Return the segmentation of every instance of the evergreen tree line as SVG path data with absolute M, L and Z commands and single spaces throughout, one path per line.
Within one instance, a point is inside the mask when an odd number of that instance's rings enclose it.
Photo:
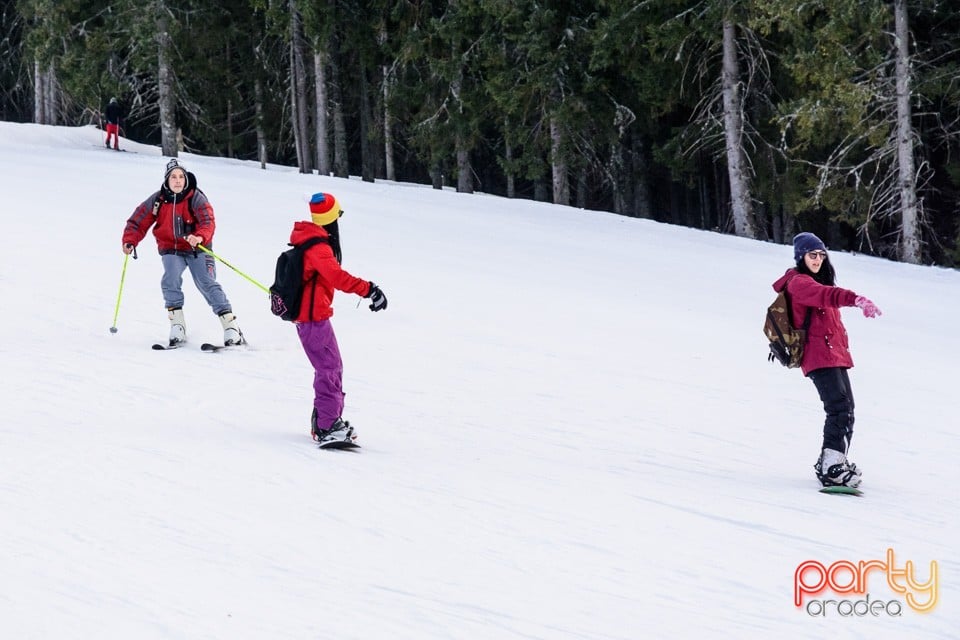
M 937 0 L 575 0 L 114 0 L 17 0 L 0 4 L 0 119 L 74 125 L 96 123 L 111 96 L 124 106 L 123 136 L 160 146 L 171 157 L 181 150 L 297 166 L 305 173 L 418 182 L 583 207 L 784 243 L 799 229 L 817 232 L 834 249 L 854 250 L 908 262 L 955 266 L 959 261 L 960 12 L 956 3 Z

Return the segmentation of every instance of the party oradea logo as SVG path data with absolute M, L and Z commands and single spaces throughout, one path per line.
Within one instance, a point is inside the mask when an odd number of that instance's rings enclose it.
M 815 560 L 807 560 L 797 566 L 794 577 L 794 605 L 813 617 L 849 617 L 880 616 L 899 617 L 909 612 L 930 613 L 938 602 L 938 564 L 931 560 L 927 576 L 919 575 L 914 563 L 909 560 L 898 566 L 893 548 L 887 548 L 885 560 L 839 560 L 827 565 Z

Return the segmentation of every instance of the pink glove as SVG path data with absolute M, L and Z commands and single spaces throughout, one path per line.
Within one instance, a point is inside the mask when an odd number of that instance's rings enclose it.
M 870 300 L 863 296 L 858 296 L 855 301 L 855 305 L 863 311 L 863 315 L 868 318 L 874 318 L 882 315 L 882 313 L 878 307 Z

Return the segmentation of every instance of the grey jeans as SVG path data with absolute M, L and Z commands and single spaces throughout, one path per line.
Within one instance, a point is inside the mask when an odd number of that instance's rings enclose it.
M 232 307 L 223 290 L 216 280 L 216 268 L 215 259 L 208 254 L 188 255 L 167 254 L 161 256 L 164 272 L 160 282 L 166 308 L 182 307 L 184 303 L 184 296 L 182 291 L 183 273 L 188 268 L 196 286 L 216 315 L 232 311 Z

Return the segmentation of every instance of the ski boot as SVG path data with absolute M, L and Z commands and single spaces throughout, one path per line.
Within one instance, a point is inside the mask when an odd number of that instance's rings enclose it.
M 168 316 L 170 323 L 169 346 L 174 347 L 186 342 L 185 320 L 182 308 L 178 307 L 168 309 Z
M 228 311 L 218 315 L 224 330 L 224 346 L 233 346 L 245 344 L 245 340 L 237 322 L 236 317 L 233 313 Z
M 316 410 L 314 409 L 311 419 L 311 433 L 314 440 L 318 443 L 320 448 L 349 448 L 357 446 L 355 443 L 357 437 L 353 428 L 348 422 L 339 417 L 326 429 L 320 429 L 317 425 Z
M 823 487 L 842 486 L 853 488 L 858 487 L 862 479 L 862 474 L 855 464 L 849 461 L 844 453 L 830 449 L 824 449 L 814 467 L 817 478 Z

